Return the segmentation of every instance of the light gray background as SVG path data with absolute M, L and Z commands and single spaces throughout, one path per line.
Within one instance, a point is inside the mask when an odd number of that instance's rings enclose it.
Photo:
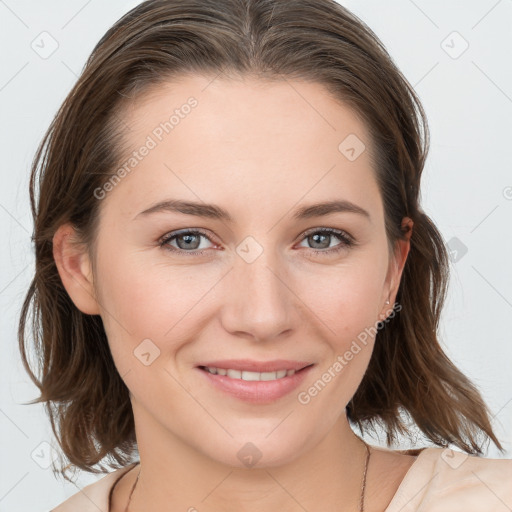
M 479 387 L 494 413 L 494 425 L 507 450 L 506 457 L 512 458 L 512 336 L 509 329 L 512 312 L 512 229 L 511 119 L 512 115 L 512 0 L 450 1 L 433 0 L 353 1 L 341 2 L 366 22 L 382 40 L 401 70 L 418 92 L 429 119 L 432 141 L 422 186 L 423 208 L 436 222 L 453 253 L 451 286 L 440 333 L 447 352 Z M 0 111 L 1 177 L 0 198 L 0 225 L 3 233 L 0 249 L 0 328 L 2 335 L 0 429 L 1 434 L 0 511 L 48 510 L 99 476 L 80 473 L 75 485 L 56 480 L 51 469 L 44 469 L 51 455 L 47 443 L 54 443 L 41 405 L 21 405 L 37 396 L 37 390 L 23 370 L 18 353 L 16 330 L 21 304 L 35 266 L 30 241 L 32 230 L 28 196 L 29 166 L 45 130 L 79 74 L 91 50 L 106 30 L 138 1 L 60 0 L 28 1 L 0 0 Z M 39 52 L 51 50 L 52 38 L 59 44 L 55 52 L 44 59 L 31 47 L 39 45 Z M 491 446 L 487 456 L 498 457 L 498 452 Z

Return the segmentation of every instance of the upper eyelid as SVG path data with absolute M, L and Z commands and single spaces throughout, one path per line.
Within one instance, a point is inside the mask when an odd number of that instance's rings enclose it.
M 326 232 L 330 232 L 331 234 L 335 234 L 342 235 L 346 236 L 352 240 L 354 240 L 354 237 L 345 230 L 337 228 L 325 227 L 317 227 L 315 228 L 310 228 L 307 230 L 302 232 L 300 236 L 305 238 L 305 236 L 313 233 L 325 231 Z
M 199 228 L 189 228 L 185 229 L 182 229 L 174 231 L 170 231 L 159 238 L 159 241 L 164 241 L 169 240 L 178 236 L 191 233 L 196 234 L 203 236 L 213 242 L 212 237 L 205 231 Z

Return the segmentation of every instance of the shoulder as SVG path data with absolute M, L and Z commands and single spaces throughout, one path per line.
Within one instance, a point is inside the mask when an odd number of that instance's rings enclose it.
M 115 470 L 102 477 L 97 481 L 81 489 L 49 512 L 76 512 L 78 509 L 81 512 L 109 512 L 109 494 L 115 483 L 128 471 L 134 466 L 132 465 Z
M 432 447 L 422 450 L 406 475 L 386 512 L 412 512 L 418 510 L 426 512 L 506 512 L 512 510 L 512 459 L 492 459 L 475 456 L 447 449 Z

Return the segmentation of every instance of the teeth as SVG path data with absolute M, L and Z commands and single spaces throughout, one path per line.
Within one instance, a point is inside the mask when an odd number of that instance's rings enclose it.
M 241 379 L 242 373 L 241 371 L 230 369 L 228 369 L 227 372 L 227 376 L 230 378 L 237 379 Z
M 279 370 L 275 372 L 262 372 L 242 371 L 231 369 L 226 369 L 211 367 L 205 367 L 206 370 L 213 374 L 223 375 L 235 379 L 241 379 L 247 381 L 268 381 L 275 380 L 294 375 L 295 370 Z

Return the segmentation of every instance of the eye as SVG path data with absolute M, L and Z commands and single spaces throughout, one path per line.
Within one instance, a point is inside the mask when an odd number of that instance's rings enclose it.
M 201 237 L 211 242 L 210 238 L 201 230 L 192 230 L 188 229 L 181 231 L 170 233 L 162 238 L 159 242 L 160 247 L 162 247 L 168 250 L 179 254 L 194 255 L 200 255 L 204 254 L 204 250 L 195 250 L 198 249 L 205 249 L 205 246 L 201 247 Z M 170 243 L 176 241 L 177 247 L 175 247 Z
M 356 245 L 355 240 L 349 235 L 343 231 L 332 228 L 316 228 L 309 231 L 302 235 L 306 242 L 310 240 L 312 241 L 313 247 L 309 247 L 313 252 L 321 254 L 332 254 Z M 336 238 L 342 242 L 330 248 L 330 242 L 334 236 Z

